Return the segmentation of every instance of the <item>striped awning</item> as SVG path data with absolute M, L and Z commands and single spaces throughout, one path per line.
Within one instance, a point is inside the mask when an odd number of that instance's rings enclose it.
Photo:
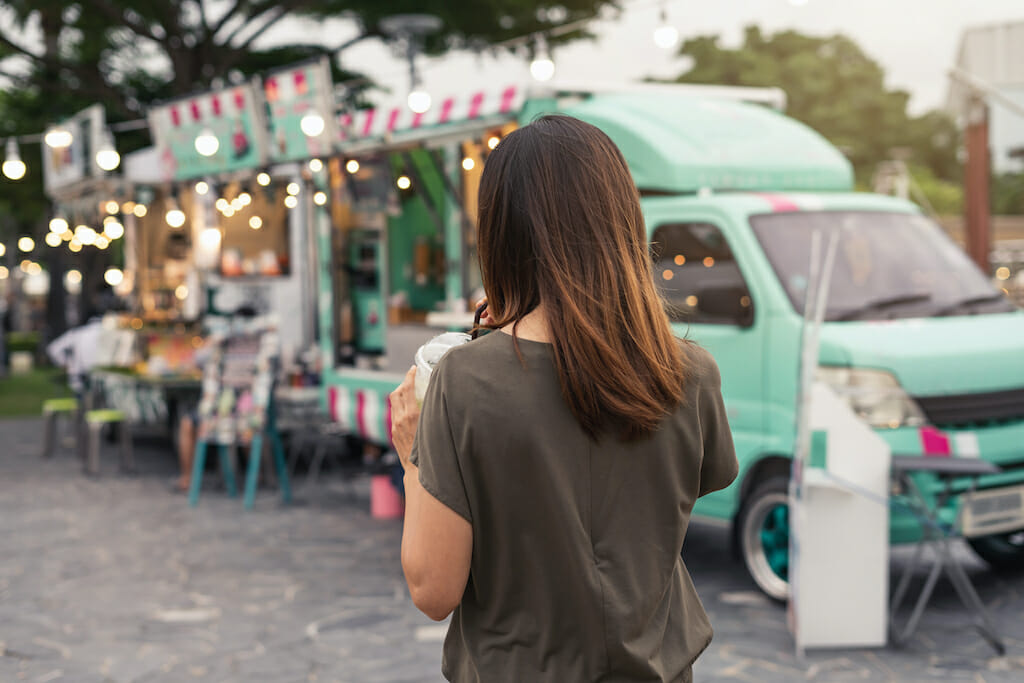
M 446 97 L 435 102 L 427 112 L 420 114 L 411 111 L 404 99 L 371 109 L 342 112 L 338 119 L 341 141 L 343 145 L 376 139 L 386 139 L 397 134 L 486 119 L 502 115 L 514 115 L 521 109 L 527 92 L 522 86 L 512 85 L 500 89 L 492 90 L 482 90 Z

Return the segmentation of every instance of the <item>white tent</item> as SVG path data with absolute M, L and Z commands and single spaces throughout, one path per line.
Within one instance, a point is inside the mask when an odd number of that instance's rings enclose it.
M 993 165 L 997 173 L 1021 170 L 1021 161 L 1010 158 L 1009 153 L 1011 149 L 1024 147 L 1024 103 L 1024 21 L 982 26 L 966 29 L 962 35 L 954 72 L 960 75 L 951 79 L 947 102 L 948 110 L 960 119 L 965 115 L 973 88 L 966 81 L 991 89 L 987 97 L 990 107 L 990 141 Z

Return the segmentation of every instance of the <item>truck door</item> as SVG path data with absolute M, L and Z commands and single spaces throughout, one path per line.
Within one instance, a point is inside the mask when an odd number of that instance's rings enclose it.
M 690 338 L 712 353 L 721 371 L 723 393 L 741 470 L 745 468 L 745 460 L 757 456 L 763 441 L 764 419 L 764 326 L 756 313 L 756 294 L 752 292 L 742 267 L 719 220 L 653 221 L 651 248 L 655 281 L 666 300 L 668 314 L 677 335 Z M 729 520 L 737 505 L 738 486 L 731 486 L 727 490 L 709 495 L 698 503 L 695 514 Z

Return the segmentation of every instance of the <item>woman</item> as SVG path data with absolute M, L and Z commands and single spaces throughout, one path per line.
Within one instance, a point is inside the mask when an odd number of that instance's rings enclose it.
M 711 640 L 712 631 L 680 555 L 692 507 L 697 497 L 729 485 L 738 469 L 722 401 L 717 367 L 706 351 L 674 338 L 652 279 L 639 198 L 622 155 L 606 135 L 589 124 L 563 116 L 546 116 L 506 137 L 486 161 L 479 193 L 479 255 L 492 333 L 449 352 L 434 371 L 420 417 L 413 394 L 413 369 L 392 396 L 393 440 L 404 466 L 407 501 L 401 559 L 414 604 L 437 621 L 454 612 L 444 647 L 443 674 L 451 681 L 690 681 L 692 663 Z

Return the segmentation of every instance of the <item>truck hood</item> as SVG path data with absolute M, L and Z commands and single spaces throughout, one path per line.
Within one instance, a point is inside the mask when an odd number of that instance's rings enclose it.
M 910 395 L 931 396 L 999 391 L 1024 387 L 1024 311 L 1003 314 L 856 322 L 827 322 L 821 330 L 821 363 L 887 370 L 892 372 Z

